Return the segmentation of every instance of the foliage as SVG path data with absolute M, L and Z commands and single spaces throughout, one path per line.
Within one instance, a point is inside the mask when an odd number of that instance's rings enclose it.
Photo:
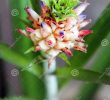
M 65 20 L 66 17 L 71 16 L 76 16 L 76 14 L 73 10 L 73 8 L 79 4 L 79 0 L 68 0 L 70 1 L 66 0 L 43 0 L 48 6 L 51 10 L 52 13 L 50 14 L 54 17 L 52 18 L 55 18 L 56 21 L 61 21 Z

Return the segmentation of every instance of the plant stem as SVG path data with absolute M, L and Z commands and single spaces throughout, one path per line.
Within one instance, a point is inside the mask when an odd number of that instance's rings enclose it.
M 58 86 L 57 79 L 56 75 L 51 74 L 56 71 L 56 60 L 54 60 L 51 65 L 49 69 L 48 67 L 48 63 L 46 61 L 44 64 L 44 69 L 46 74 L 45 75 L 45 83 L 47 91 L 47 100 L 58 100 Z

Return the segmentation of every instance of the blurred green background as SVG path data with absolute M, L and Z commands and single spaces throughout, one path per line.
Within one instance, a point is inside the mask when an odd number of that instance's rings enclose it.
M 40 53 L 34 53 L 24 54 L 24 52 L 32 46 L 31 41 L 26 38 L 15 31 L 18 27 L 22 29 L 26 27 L 26 23 L 29 23 L 26 18 L 27 16 L 24 8 L 28 6 L 32 7 L 36 12 L 40 13 L 40 8 L 39 3 L 41 1 L 35 0 L 9 0 L 11 1 L 5 0 L 1 0 L 0 7 L 0 100 L 110 100 L 110 76 L 109 78 L 110 70 L 110 15 L 110 0 L 88 0 L 91 4 L 84 13 L 89 18 L 93 19 L 92 25 L 85 27 L 91 29 L 95 32 L 85 38 L 86 42 L 89 46 L 88 49 L 88 53 L 84 54 L 84 53 L 78 51 L 74 51 L 74 56 L 70 58 L 65 58 L 64 61 L 58 58 L 56 64 L 57 68 L 53 71 L 48 72 L 50 73 L 45 73 L 45 63 L 39 63 L 35 62 L 43 59 L 39 59 Z M 70 65 L 62 63 L 65 61 L 66 62 L 70 61 Z

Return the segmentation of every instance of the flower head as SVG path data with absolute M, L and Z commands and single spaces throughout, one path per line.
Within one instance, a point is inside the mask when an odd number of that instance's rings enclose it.
M 43 0 L 43 2 L 41 2 L 41 15 L 39 15 L 31 8 L 27 7 L 26 10 L 26 11 L 28 15 L 28 19 L 32 21 L 33 23 L 32 28 L 28 27 L 24 30 L 19 29 L 18 31 L 33 41 L 35 49 L 36 52 L 41 50 L 42 51 L 48 56 L 49 62 L 56 57 L 59 53 L 63 52 L 71 56 L 72 54 L 71 49 L 79 50 L 83 52 L 87 52 L 87 46 L 88 45 L 84 44 L 84 40 L 83 38 L 87 35 L 88 35 L 93 32 L 90 30 L 80 30 L 91 22 L 91 19 L 87 19 L 86 21 L 86 15 L 82 15 L 82 12 L 86 9 L 89 4 L 89 3 L 86 2 L 80 3 L 79 0 L 68 0 L 70 1 L 64 0 L 47 0 L 45 1 Z M 75 6 L 79 4 L 79 6 Z

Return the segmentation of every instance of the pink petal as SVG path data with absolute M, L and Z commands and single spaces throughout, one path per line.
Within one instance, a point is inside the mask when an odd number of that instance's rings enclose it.
M 41 50 L 40 46 L 36 46 L 35 51 L 40 51 Z
M 79 15 L 86 9 L 88 5 L 91 5 L 89 3 L 85 2 L 83 3 L 75 9 L 75 11 L 77 14 L 78 15 Z
M 79 37 L 83 37 L 92 33 L 94 32 L 91 30 L 82 30 L 81 32 L 80 30 Z
M 42 21 L 41 26 L 44 30 L 44 31 L 48 33 L 52 33 L 52 29 L 51 28 L 47 23 L 43 22 Z
M 26 32 L 25 30 L 17 29 L 17 33 L 18 32 L 25 36 L 29 38 L 29 36 Z
M 35 20 L 36 20 L 37 22 L 40 17 L 32 8 L 27 7 L 26 10 L 26 11 L 29 15 L 30 16 Z
M 89 24 L 89 22 L 90 24 L 92 20 L 90 18 L 89 20 L 85 20 L 80 24 L 80 28 L 82 28 Z
M 64 50 L 63 48 L 63 53 L 64 51 L 67 55 L 72 56 L 73 55 L 71 51 L 72 50 L 70 50 L 66 48 Z
M 31 28 L 27 27 L 26 30 L 26 31 L 31 33 L 35 31 Z

